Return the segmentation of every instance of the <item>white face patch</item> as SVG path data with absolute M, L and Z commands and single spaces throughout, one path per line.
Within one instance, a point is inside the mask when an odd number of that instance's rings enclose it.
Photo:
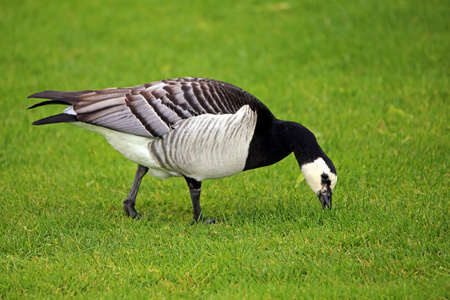
M 314 193 L 318 193 L 322 191 L 323 187 L 321 174 L 322 175 L 323 173 L 327 174 L 331 182 L 330 188 L 331 188 L 332 192 L 337 182 L 337 175 L 333 173 L 322 158 L 319 158 L 314 161 L 310 163 L 304 164 L 301 168 L 301 170 L 304 175 L 306 181 Z

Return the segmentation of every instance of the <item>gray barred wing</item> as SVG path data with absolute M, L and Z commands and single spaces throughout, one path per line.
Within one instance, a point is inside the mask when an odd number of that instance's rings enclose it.
M 174 129 L 179 121 L 204 114 L 232 114 L 236 112 L 247 103 L 254 111 L 259 107 L 265 107 L 259 100 L 245 91 L 231 84 L 204 78 L 177 78 L 179 79 L 164 80 L 127 88 L 114 88 L 92 91 L 79 92 L 75 94 L 76 100 L 72 99 L 73 109 L 79 121 L 135 135 L 151 137 L 160 137 Z M 58 101 L 65 95 L 59 95 Z M 69 108 L 65 113 L 71 113 Z M 59 92 L 63 93 L 76 93 L 74 92 Z M 40 98 L 45 98 L 42 94 Z

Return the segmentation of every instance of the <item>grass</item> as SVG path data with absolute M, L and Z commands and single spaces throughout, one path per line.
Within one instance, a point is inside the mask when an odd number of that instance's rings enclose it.
M 447 1 L 262 1 L 123 2 L 119 1 L 23 1 L 2 2 L 0 25 L 2 36 L 0 90 L 0 197 L 2 204 L 0 219 L 0 298 L 172 298 L 379 298 L 445 299 L 450 297 L 449 228 L 449 61 L 450 38 L 448 17 L 450 6 Z M 278 164 L 221 180 L 203 182 L 202 206 L 207 215 L 225 220 L 219 224 L 190 226 L 191 208 L 186 185 L 180 178 L 164 180 L 145 177 L 137 202 L 140 212 L 150 217 L 150 221 L 127 219 L 121 207 L 133 180 L 135 166 L 115 152 L 101 137 L 69 125 L 31 127 L 30 122 L 59 111 L 61 107 L 25 110 L 36 101 L 25 98 L 32 93 L 47 89 L 75 90 L 132 85 L 179 76 L 202 76 L 228 81 L 246 89 L 268 105 L 277 117 L 300 122 L 312 130 L 337 167 L 339 177 L 332 210 L 322 212 L 319 202 L 299 176 L 299 169 L 293 155 Z

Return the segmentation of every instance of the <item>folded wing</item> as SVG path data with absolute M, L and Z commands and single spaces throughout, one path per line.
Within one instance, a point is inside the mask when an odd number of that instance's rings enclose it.
M 67 104 L 72 105 L 63 112 L 65 113 L 38 120 L 32 124 L 38 125 L 62 122 L 71 122 L 78 121 L 122 132 L 141 136 L 154 137 L 160 137 L 174 129 L 180 121 L 203 114 L 230 114 L 234 113 L 247 103 L 253 110 L 258 106 L 265 107 L 259 100 L 245 91 L 231 84 L 204 78 L 177 78 L 179 79 L 164 80 L 127 88 L 114 88 L 73 92 L 49 91 L 33 94 L 28 98 L 37 98 L 52 99 L 36 104 L 30 108 L 51 104 Z

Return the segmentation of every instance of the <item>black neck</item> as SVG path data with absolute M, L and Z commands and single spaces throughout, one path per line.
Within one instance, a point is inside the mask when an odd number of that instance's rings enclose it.
M 300 167 L 301 167 L 305 164 L 310 163 L 314 161 L 318 158 L 322 158 L 325 162 L 329 168 L 332 173 L 337 174 L 334 165 L 327 155 L 324 152 L 318 143 L 314 134 L 309 130 L 305 127 L 300 124 L 292 122 L 289 122 L 292 127 L 291 132 L 293 137 L 292 143 L 293 151 L 295 155 Z
M 259 117 L 253 138 L 250 144 L 249 153 L 244 171 L 273 164 L 281 160 L 293 152 L 298 160 L 300 166 L 306 163 L 313 161 L 320 156 L 325 155 L 320 147 L 317 143 L 316 139 L 313 133 L 300 124 L 293 122 L 279 120 L 273 117 L 263 119 Z

